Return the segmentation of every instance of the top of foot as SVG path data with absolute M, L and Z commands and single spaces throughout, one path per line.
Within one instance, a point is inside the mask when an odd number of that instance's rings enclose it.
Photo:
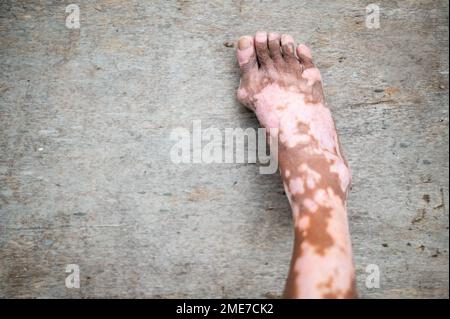
M 238 91 L 238 100 L 252 110 L 256 110 L 258 106 L 257 96 L 262 90 L 270 85 L 276 85 L 282 89 L 302 94 L 307 103 L 322 103 L 324 100 L 320 73 L 313 63 L 310 49 L 306 45 L 301 44 L 296 47 L 292 36 L 284 34 L 280 35 L 276 33 L 257 32 L 255 36 L 244 36 L 239 39 L 237 46 L 237 57 L 241 71 L 241 82 Z
M 254 111 L 263 127 L 280 129 L 280 142 L 286 146 L 294 147 L 300 144 L 311 146 L 312 141 L 315 149 L 321 152 L 325 150 L 337 155 L 339 152 L 334 123 L 329 110 L 325 105 L 320 72 L 314 65 L 310 49 L 302 44 L 295 47 L 294 39 L 289 35 L 280 35 L 276 33 L 257 32 L 255 36 L 244 36 L 239 39 L 237 46 L 237 57 L 241 72 L 241 80 L 237 95 L 239 101 Z
M 296 47 L 292 36 L 273 33 L 257 32 L 255 36 L 244 36 L 239 39 L 237 46 L 237 57 L 241 72 L 241 80 L 237 95 L 238 100 L 246 106 L 254 111 L 262 127 L 278 129 L 276 135 L 281 145 L 285 148 L 295 150 L 296 154 L 304 158 L 313 157 L 325 157 L 329 165 L 335 165 L 342 174 L 341 179 L 343 194 L 347 190 L 350 179 L 347 169 L 347 163 L 340 149 L 340 145 L 332 115 L 325 103 L 320 72 L 314 65 L 310 49 L 302 43 Z

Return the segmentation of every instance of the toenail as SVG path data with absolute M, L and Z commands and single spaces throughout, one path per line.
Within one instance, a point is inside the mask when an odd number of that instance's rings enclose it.
M 280 37 L 280 35 L 276 33 L 269 33 L 268 35 L 268 39 L 269 41 L 278 40 Z
M 306 56 L 308 58 L 312 59 L 312 57 L 311 50 L 306 45 L 302 44 L 300 44 L 297 48 L 297 54 L 300 55 L 300 54 Z
M 257 32 L 255 36 L 255 41 L 260 42 L 266 42 L 267 40 L 267 33 L 265 32 L 259 31 L 261 32 Z
M 240 50 L 244 50 L 248 48 L 252 45 L 252 41 L 251 37 L 247 36 L 243 36 L 245 37 L 241 37 L 238 42 L 238 47 Z
M 293 45 L 294 41 L 294 40 L 292 36 L 290 35 L 283 34 L 281 37 L 281 39 L 282 43 L 289 44 L 287 43 L 292 43 Z
M 287 43 L 289 44 L 285 44 L 285 49 L 287 54 L 288 53 L 292 54 L 294 51 L 294 47 L 293 43 Z

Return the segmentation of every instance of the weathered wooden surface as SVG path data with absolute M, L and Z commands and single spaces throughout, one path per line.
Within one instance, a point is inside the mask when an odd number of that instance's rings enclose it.
M 81 10 L 81 30 L 65 28 L 65 1 L 32 1 L 19 3 L 9 0 L 0 5 L 0 297 L 275 297 L 281 295 L 293 241 L 290 214 L 278 175 L 260 175 L 257 165 L 232 164 L 198 165 L 174 165 L 169 158 L 171 129 L 179 126 L 190 127 L 193 119 L 201 119 L 203 127 L 258 127 L 253 115 L 237 104 L 234 93 L 239 80 L 233 49 L 222 44 L 260 29 L 291 33 L 297 40 L 310 44 L 325 81 L 326 90 L 355 179 L 350 198 L 349 211 L 360 295 L 367 298 L 389 297 L 448 297 L 448 6 L 447 1 L 381 1 L 381 28 L 368 30 L 363 23 L 367 1 L 126 1 L 77 1 Z M 81 289 L 65 289 L 65 265 L 74 263 L 81 266 Z M 377 264 L 381 272 L 381 288 L 366 289 L 366 265 Z

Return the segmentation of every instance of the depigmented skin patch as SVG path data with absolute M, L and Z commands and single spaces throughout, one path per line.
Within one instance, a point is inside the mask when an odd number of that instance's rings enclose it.
M 346 160 L 342 153 L 334 122 L 324 99 L 321 76 L 319 70 L 313 65 L 311 51 L 304 45 L 300 45 L 294 51 L 294 41 L 291 36 L 259 32 L 254 39 L 243 41 L 254 46 L 238 46 L 237 56 L 241 67 L 241 81 L 237 96 L 239 101 L 254 111 L 261 125 L 266 128 L 278 128 L 279 146 L 279 165 L 286 193 L 291 206 L 295 225 L 295 238 L 293 255 L 285 290 L 285 297 L 298 298 L 344 298 L 357 297 L 354 282 L 354 270 L 347 222 L 346 207 L 347 194 L 351 183 L 351 174 Z
M 350 289 L 344 291 L 337 289 L 339 290 L 333 290 L 334 282 L 332 275 L 327 280 L 318 284 L 317 287 L 322 293 L 322 297 L 326 299 L 350 299 L 355 298 L 357 297 L 355 293 L 356 289 L 352 283 L 352 285 Z

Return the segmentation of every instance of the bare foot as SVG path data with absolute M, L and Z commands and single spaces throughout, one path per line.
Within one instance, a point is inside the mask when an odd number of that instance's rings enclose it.
M 295 239 L 293 255 L 285 292 L 285 297 L 306 298 L 345 298 L 356 296 L 354 285 L 354 271 L 346 212 L 347 193 L 351 182 L 351 174 L 346 160 L 343 156 L 333 120 L 324 98 L 320 72 L 314 65 L 310 49 L 304 45 L 295 46 L 293 38 L 288 35 L 279 35 L 275 33 L 258 32 L 255 37 L 247 36 L 241 37 L 238 42 L 237 56 L 241 71 L 241 81 L 237 96 L 239 101 L 254 111 L 263 127 L 278 129 L 280 169 L 288 198 L 290 202 L 295 223 Z

